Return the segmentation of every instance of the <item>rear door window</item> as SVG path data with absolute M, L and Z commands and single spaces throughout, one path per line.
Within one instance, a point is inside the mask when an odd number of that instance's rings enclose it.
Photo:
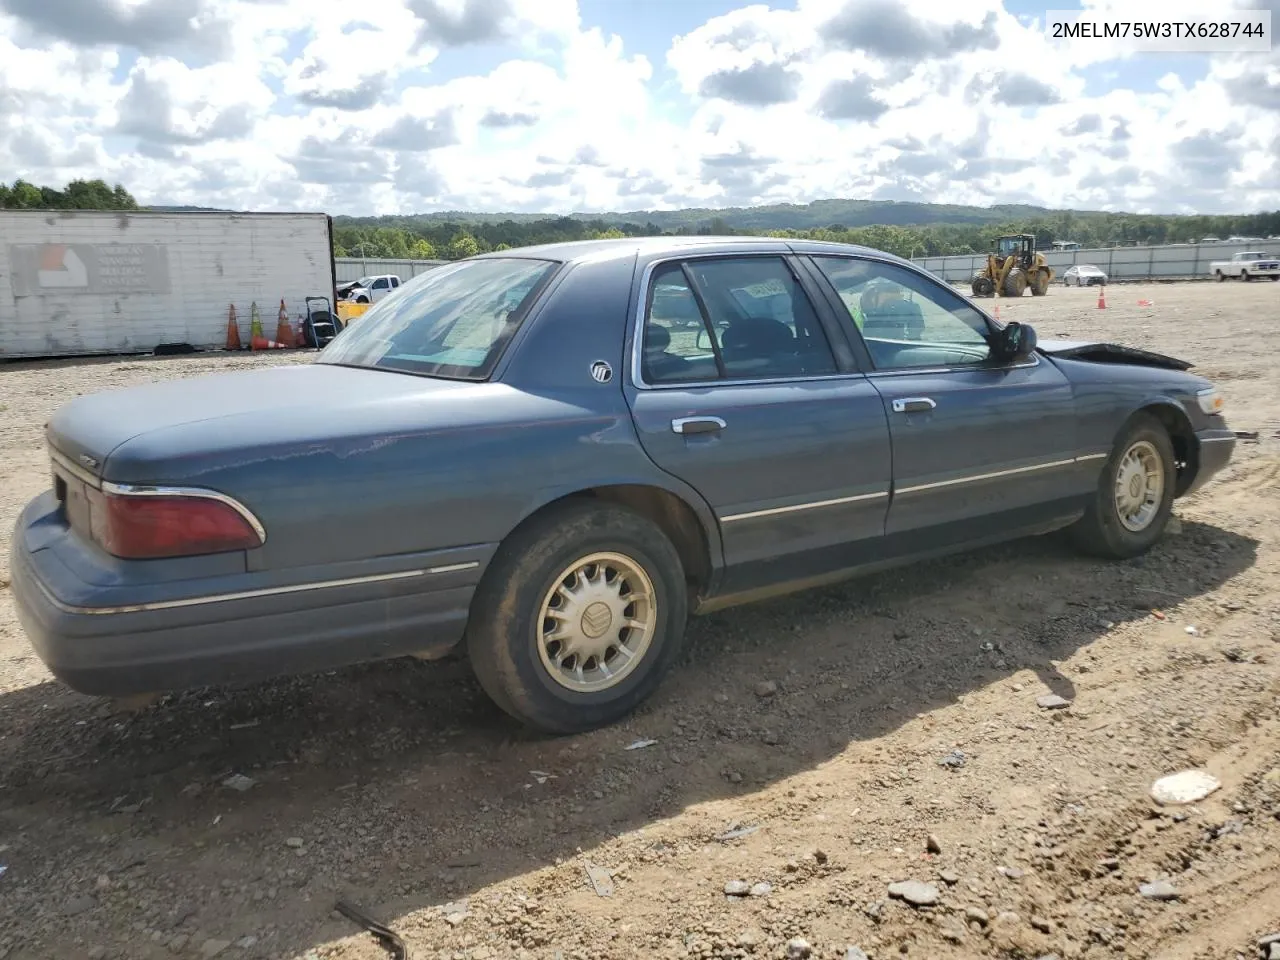
M 816 312 L 787 263 L 782 257 L 753 256 L 698 259 L 664 265 L 655 271 L 651 282 L 641 370 L 645 382 L 656 383 L 716 380 L 799 378 L 836 373 L 838 367 Z

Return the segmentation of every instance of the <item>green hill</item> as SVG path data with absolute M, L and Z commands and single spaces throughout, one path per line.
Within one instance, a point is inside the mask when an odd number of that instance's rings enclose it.
M 984 224 L 1058 215 L 1062 212 L 1028 205 L 998 205 L 987 207 L 912 202 L 827 199 L 804 204 L 778 204 L 748 207 L 623 211 L 560 215 L 543 213 L 485 213 L 454 211 L 375 217 L 336 217 L 336 225 L 409 228 L 416 224 L 463 223 L 490 224 L 505 222 L 522 223 L 560 219 L 620 226 L 627 223 L 650 225 L 665 232 L 692 230 L 717 222 L 738 230 L 812 229 L 837 225 L 847 228 L 877 225 L 914 226 L 933 224 Z
M 736 234 L 806 237 L 863 244 L 907 257 L 934 256 L 986 252 L 995 235 L 1033 233 L 1040 248 L 1049 248 L 1054 240 L 1075 241 L 1087 247 L 1113 244 L 1186 242 L 1205 236 L 1268 236 L 1280 234 L 1280 212 L 1218 216 L 1177 216 L 1052 209 L 1027 205 L 973 206 L 908 202 L 829 199 L 805 204 L 783 204 L 718 209 L 694 208 L 666 211 L 603 212 L 562 215 L 454 211 L 406 215 L 335 218 L 335 249 L 338 254 L 379 258 L 457 258 L 481 251 L 605 236 Z

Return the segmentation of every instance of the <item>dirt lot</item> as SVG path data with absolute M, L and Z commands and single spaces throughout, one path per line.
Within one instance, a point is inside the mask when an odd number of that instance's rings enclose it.
M 1000 304 L 1003 318 L 1032 320 L 1042 336 L 1109 337 L 1187 357 L 1224 387 L 1234 428 L 1260 432 L 1216 483 L 1176 508 L 1181 525 L 1142 561 L 1109 565 L 1078 558 L 1052 537 L 1023 542 L 694 621 L 688 661 L 630 722 L 589 735 L 547 742 L 521 734 L 486 702 L 460 664 L 384 664 L 235 691 L 205 689 L 126 716 L 52 683 L 16 625 L 4 566 L 0 579 L 0 958 L 379 958 L 390 954 L 332 908 L 341 895 L 400 931 L 415 958 L 823 957 L 984 957 L 1255 958 L 1257 938 L 1280 930 L 1280 383 L 1271 337 L 1280 317 L 1280 284 L 1112 286 L 1106 312 L 1095 310 L 1096 292 L 1054 288 L 1048 298 Z M 78 392 L 308 356 L 213 357 L 21 364 L 0 368 L 0 545 L 5 551 L 17 509 L 48 480 L 40 426 L 56 405 Z M 1190 767 L 1208 768 L 1224 786 L 1196 806 L 1158 809 L 1147 794 L 1155 778 Z M 911 879 L 934 885 L 938 904 L 920 909 L 888 895 L 888 883 Z M 1164 878 L 1180 899 L 1144 899 L 1138 885 Z M 612 896 L 598 896 L 588 880 L 588 866 L 612 871 Z M 1053 692 L 1073 701 L 1069 710 L 1039 709 L 1036 698 Z M 770 885 L 745 898 L 725 896 L 730 881 Z M 222 784 L 237 773 L 254 781 L 244 792 Z

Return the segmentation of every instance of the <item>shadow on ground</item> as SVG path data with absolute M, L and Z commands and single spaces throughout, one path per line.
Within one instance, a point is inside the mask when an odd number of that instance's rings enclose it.
M 1211 526 L 1189 523 L 1144 558 L 1114 565 L 1081 559 L 1052 537 L 1033 539 L 721 613 L 691 623 L 689 653 L 652 701 L 624 724 L 570 739 L 542 739 L 522 733 L 486 701 L 462 663 L 393 662 L 243 689 L 189 693 L 137 714 L 111 715 L 106 705 L 46 683 L 0 697 L 0 836 L 9 844 L 0 935 L 30 951 L 17 956 L 61 956 L 65 944 L 99 942 L 131 957 L 171 955 L 136 931 L 156 929 L 164 936 L 260 937 L 242 956 L 289 956 L 353 932 L 350 922 L 329 916 L 336 896 L 352 896 L 390 924 L 412 911 L 458 899 L 708 800 L 747 796 L 1015 672 L 1032 669 L 1049 690 L 1071 699 L 1073 684 L 1055 666 L 1114 626 L 1213 590 L 1254 563 L 1256 542 Z M 234 773 L 254 778 L 244 793 L 222 785 Z M 779 690 L 761 698 L 754 687 L 771 679 Z M 623 749 L 640 737 L 659 741 L 643 750 Z M 94 889 L 99 875 L 111 877 L 110 893 Z M 69 902 L 84 909 L 62 916 Z

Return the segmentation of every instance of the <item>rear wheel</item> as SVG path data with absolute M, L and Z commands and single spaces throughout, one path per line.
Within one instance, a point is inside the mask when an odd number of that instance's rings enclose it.
M 1088 553 L 1113 559 L 1125 559 L 1146 552 L 1161 536 L 1171 511 L 1176 475 L 1172 442 L 1165 427 L 1151 415 L 1137 414 L 1116 441 L 1099 478 L 1097 489 L 1083 517 L 1067 530 L 1076 546 Z
M 1224 282 L 1226 278 L 1224 274 L 1220 269 L 1214 272 L 1219 283 L 1220 282 Z
M 1043 296 L 1047 294 L 1050 283 L 1048 270 L 1040 269 L 1033 274 L 1031 285 L 1033 296 Z
M 499 707 L 521 722 L 544 733 L 565 734 L 593 729 L 620 720 L 650 695 L 680 653 L 687 615 L 687 591 L 681 557 L 665 534 L 648 519 L 616 506 L 587 503 L 565 506 L 538 517 L 512 535 L 499 549 L 474 599 L 467 634 L 467 653 L 480 684 Z
M 974 296 L 981 297 L 990 297 L 995 293 L 994 282 L 983 270 L 975 273 L 971 279 L 971 289 Z

